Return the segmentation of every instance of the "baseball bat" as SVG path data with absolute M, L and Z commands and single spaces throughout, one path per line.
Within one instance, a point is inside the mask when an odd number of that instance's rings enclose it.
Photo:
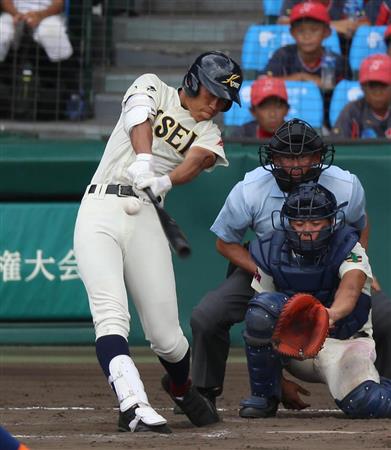
M 184 258 L 188 257 L 191 253 L 191 249 L 189 244 L 187 240 L 182 231 L 177 223 L 164 209 L 160 204 L 158 200 L 152 191 L 150 187 L 146 187 L 144 190 L 148 196 L 154 206 L 159 218 L 161 225 L 166 236 L 172 248 L 175 252 L 180 258 Z

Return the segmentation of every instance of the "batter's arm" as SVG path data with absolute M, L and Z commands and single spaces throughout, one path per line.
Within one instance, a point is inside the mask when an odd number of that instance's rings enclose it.
M 191 147 L 188 151 L 183 162 L 176 167 L 169 175 L 170 178 L 173 185 L 178 185 L 187 183 L 199 175 L 204 170 L 214 165 L 218 156 L 211 151 L 200 147 Z
M 152 139 L 153 141 L 152 127 L 148 119 L 146 121 L 133 127 L 130 133 L 130 138 L 132 146 L 136 154 L 145 153 L 152 154 Z
M 330 321 L 330 327 L 337 321 L 345 317 L 351 313 L 355 307 L 358 299 L 364 286 L 367 276 L 362 270 L 354 269 L 355 270 L 350 270 L 344 274 L 334 297 L 334 300 L 331 306 L 328 310 Z
M 252 259 L 248 250 L 240 244 L 236 243 L 228 243 L 218 238 L 216 242 L 216 247 L 219 253 L 227 259 L 233 264 L 238 267 L 240 267 L 245 270 L 251 274 L 255 274 L 257 267 L 255 263 Z

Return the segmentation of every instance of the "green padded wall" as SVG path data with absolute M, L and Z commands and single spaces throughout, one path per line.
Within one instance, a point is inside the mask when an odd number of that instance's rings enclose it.
M 4 257 L 6 249 L 9 253 L 20 252 L 20 281 L 4 281 L 4 271 L 0 271 L 0 321 L 82 321 L 89 320 L 87 300 L 80 279 L 61 279 L 68 269 L 72 275 L 72 259 L 64 260 L 72 246 L 73 225 L 78 206 L 77 202 L 49 202 L 44 199 L 68 195 L 80 197 L 100 159 L 105 143 L 98 141 L 46 141 L 3 138 L 0 142 L 0 183 L 3 199 L 40 198 L 41 202 L 0 202 L 0 257 Z M 192 308 L 208 290 L 214 288 L 225 276 L 226 262 L 215 250 L 215 239 L 209 228 L 233 185 L 258 164 L 257 146 L 230 144 L 226 146 L 230 162 L 229 168 L 217 168 L 212 174 L 203 174 L 191 184 L 175 188 L 168 196 L 166 208 L 182 227 L 187 235 L 193 248 L 193 256 L 188 260 L 179 260 L 174 257 L 181 320 L 185 333 L 190 336 L 189 319 Z M 337 148 L 336 164 L 359 175 L 367 193 L 368 209 L 372 229 L 369 252 L 373 269 L 386 291 L 391 292 L 391 271 L 389 261 L 391 250 L 391 240 L 388 235 L 391 228 L 390 188 L 388 184 L 391 176 L 391 146 L 387 144 L 378 145 L 374 144 L 369 146 L 342 146 Z M 49 280 L 41 271 L 34 278 L 27 281 L 36 264 L 39 249 L 43 258 L 52 258 L 47 265 L 48 271 L 56 278 Z M 145 343 L 138 319 L 132 307 L 133 324 L 131 342 L 136 345 Z M 233 343 L 240 343 L 239 328 L 233 332 Z

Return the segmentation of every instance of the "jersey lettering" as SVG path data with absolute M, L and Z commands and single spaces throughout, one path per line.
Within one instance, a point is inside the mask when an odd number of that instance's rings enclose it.
M 166 140 L 167 144 L 168 143 L 177 150 L 181 144 L 181 142 L 174 143 L 173 140 L 177 137 L 180 139 L 184 137 L 186 135 L 180 132 L 185 131 L 187 136 L 189 134 L 190 130 L 186 129 L 182 125 L 178 123 L 177 125 L 170 135 Z
M 170 129 L 171 128 L 176 124 L 175 120 L 172 117 L 168 116 L 163 116 L 161 122 L 161 127 L 160 125 L 155 128 L 155 135 L 160 138 L 164 138 L 168 133 Z
M 159 109 L 156 115 L 156 119 L 161 115 L 161 123 L 154 128 L 154 132 L 155 136 L 161 138 L 177 151 L 180 153 L 186 152 L 190 147 L 198 136 L 197 134 L 184 127 L 179 123 L 175 121 L 174 117 L 163 115 L 163 111 Z M 185 138 L 190 135 L 190 138 L 185 142 Z

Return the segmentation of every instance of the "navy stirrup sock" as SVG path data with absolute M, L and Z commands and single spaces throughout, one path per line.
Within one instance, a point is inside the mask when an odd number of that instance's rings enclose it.
M 109 367 L 110 361 L 114 358 L 119 355 L 125 355 L 130 356 L 128 345 L 126 339 L 119 335 L 107 335 L 97 339 L 96 344 L 96 353 L 100 366 L 108 379 L 110 375 Z
M 171 383 L 171 391 L 175 396 L 180 396 L 187 392 L 190 386 L 189 378 L 190 364 L 190 347 L 184 357 L 179 361 L 175 363 L 168 362 L 160 357 L 158 357 L 161 363 L 166 370 L 170 377 Z

